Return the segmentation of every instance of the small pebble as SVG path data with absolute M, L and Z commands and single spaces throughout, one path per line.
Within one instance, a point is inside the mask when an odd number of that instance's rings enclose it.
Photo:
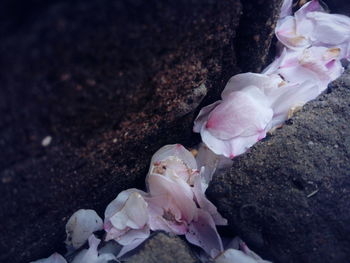
M 42 141 L 41 143 L 43 147 L 45 147 L 49 146 L 52 140 L 52 137 L 50 136 L 46 136 Z

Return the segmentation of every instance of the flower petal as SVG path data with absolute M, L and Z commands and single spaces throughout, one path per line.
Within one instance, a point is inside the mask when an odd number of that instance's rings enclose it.
M 37 261 L 33 261 L 30 263 L 67 263 L 67 262 L 60 254 L 56 253 L 53 254 L 49 257 L 45 259 L 35 260 Z
M 199 246 L 207 252 L 213 258 L 219 254 L 223 249 L 222 242 L 220 237 L 216 229 L 215 224 L 212 218 L 209 213 L 199 208 L 198 215 L 198 219 L 190 224 L 188 232 L 186 234 L 186 239 L 191 243 L 195 245 Z
M 69 219 L 66 225 L 67 238 L 65 242 L 67 245 L 71 245 L 75 248 L 79 248 L 86 242 L 93 232 L 103 229 L 103 223 L 101 218 L 97 214 L 94 210 L 86 209 L 80 209 L 73 214 Z
M 194 185 L 193 190 L 198 204 L 200 208 L 208 212 L 212 217 L 216 225 L 227 225 L 227 220 L 221 216 L 219 212 L 217 210 L 216 206 L 207 199 L 204 192 L 202 188 L 202 184 L 201 180 L 200 175 L 196 175 L 194 179 Z

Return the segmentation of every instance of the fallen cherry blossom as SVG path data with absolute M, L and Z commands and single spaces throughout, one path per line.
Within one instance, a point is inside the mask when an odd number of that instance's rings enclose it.
M 291 109 L 303 105 L 307 102 L 317 97 L 320 93 L 317 85 L 310 81 L 292 84 L 284 81 L 281 77 L 276 74 L 243 73 L 236 75 L 230 79 L 221 95 L 222 100 L 205 107 L 200 112 L 194 123 L 194 132 L 200 133 L 203 141 L 216 155 L 223 155 L 231 159 L 243 153 L 258 141 L 265 137 L 267 132 L 271 129 L 281 124 L 287 119 Z
M 306 81 L 311 81 L 318 84 L 319 90 L 319 94 L 325 90 L 330 82 L 338 78 L 342 74 L 344 70 L 339 59 L 340 49 L 338 48 L 315 47 L 311 47 L 300 51 L 296 51 L 284 49 L 281 55 L 263 71 L 263 74 L 278 74 L 283 77 L 284 80 L 291 83 L 300 84 Z
M 196 162 L 192 154 L 181 145 L 177 144 L 173 145 L 168 145 L 163 147 L 155 153 L 152 159 L 150 169 L 146 179 L 147 188 L 150 195 L 146 200 L 149 205 L 149 214 L 150 218 L 149 222 L 151 230 L 162 230 L 179 235 L 185 235 L 188 241 L 203 248 L 208 254 L 214 256 L 222 250 L 222 245 L 221 240 L 216 230 L 215 224 L 227 224 L 227 221 L 218 213 L 216 208 L 205 196 L 201 176 L 201 172 L 198 171 Z
M 344 15 L 330 14 L 325 12 L 317 0 L 312 0 L 304 5 L 292 16 L 288 16 L 278 21 L 276 28 L 276 35 L 280 42 L 281 42 L 287 47 L 291 49 L 303 49 L 312 45 L 315 46 L 321 46 L 331 48 L 335 47 L 340 48 L 340 58 L 350 59 L 350 18 Z
M 175 144 L 173 145 L 167 145 L 158 150 L 153 156 L 151 162 L 149 172 L 146 178 L 146 183 L 147 189 L 151 196 L 167 195 L 181 206 L 186 215 L 189 215 L 197 206 L 206 210 L 211 214 L 214 220 L 217 225 L 224 225 L 228 223 L 217 211 L 216 207 L 206 198 L 205 193 L 208 183 L 205 172 L 207 168 L 206 166 L 202 167 L 199 172 L 196 160 L 193 155 L 180 144 Z M 208 170 L 212 169 L 209 166 Z
M 117 257 L 120 257 L 140 244 L 149 237 L 150 233 L 148 222 L 149 215 L 148 214 L 148 205 L 143 197 L 148 195 L 144 192 L 137 189 L 129 189 L 120 193 L 107 207 L 105 211 L 104 229 L 107 233 L 106 237 L 106 241 L 113 239 L 123 246 Z
M 87 209 L 80 209 L 73 214 L 67 222 L 66 227 L 67 238 L 65 242 L 68 245 L 72 245 L 76 249 L 82 246 L 86 242 L 93 232 L 103 229 L 103 223 L 101 218 L 97 214 L 94 210 Z

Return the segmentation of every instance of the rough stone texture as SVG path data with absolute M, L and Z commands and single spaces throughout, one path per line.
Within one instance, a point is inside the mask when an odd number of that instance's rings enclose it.
M 127 259 L 127 262 L 132 263 L 137 263 L 141 262 L 146 263 L 156 263 L 160 262 L 165 263 L 200 263 L 198 259 L 193 255 L 187 243 L 179 237 L 175 236 L 170 236 L 162 232 L 157 232 L 151 238 L 144 242 L 134 255 Z
M 278 18 L 282 1 L 257 0 L 255 1 L 243 1 L 242 17 L 240 22 L 243 26 L 239 27 L 235 41 L 237 53 L 237 59 L 243 72 L 255 72 L 260 73 L 264 66 L 271 62 L 273 52 L 268 52 L 273 38 L 275 25 Z
M 0 25 L 1 49 L 0 72 L 0 146 L 1 150 L 0 167 L 0 189 L 2 201 L 0 205 L 0 219 L 2 227 L 2 237 L 0 243 L 0 262 L 25 262 L 47 256 L 55 250 L 63 252 L 64 226 L 69 216 L 78 208 L 93 208 L 102 216 L 105 206 L 122 190 L 132 187 L 142 187 L 149 160 L 154 152 L 164 144 L 180 142 L 188 146 L 197 142 L 200 138 L 191 134 L 194 111 L 206 93 L 205 104 L 217 99 L 228 78 L 239 71 L 235 57 L 234 39 L 242 7 L 240 1 L 186 0 L 175 1 L 171 0 L 73 1 L 5 0 L 0 3 L 0 13 L 3 21 Z M 52 135 L 51 145 L 42 147 L 42 139 Z M 251 1 L 243 1 L 244 6 Z
M 237 233 L 254 249 L 262 255 L 277 262 L 290 263 L 310 262 L 327 263 L 331 262 L 344 263 L 349 262 L 350 248 L 350 146 L 350 71 L 339 80 L 333 83 L 329 91 L 318 99 L 308 104 L 288 122 L 283 128 L 278 130 L 257 145 L 248 153 L 236 159 L 230 172 L 215 177 L 209 189 L 209 195 L 214 201 L 218 208 L 229 221 L 231 228 Z

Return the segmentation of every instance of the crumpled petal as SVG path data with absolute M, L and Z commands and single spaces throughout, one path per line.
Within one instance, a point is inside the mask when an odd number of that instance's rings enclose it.
M 135 230 L 133 229 L 129 231 L 118 240 L 119 244 L 123 245 L 122 249 L 120 251 L 117 256 L 117 258 L 119 258 L 133 249 L 137 247 L 147 239 L 150 235 L 150 230 L 149 226 L 147 226 L 140 230 Z
M 256 260 L 253 258 L 247 255 L 243 252 L 239 250 L 233 249 L 232 248 L 225 251 L 225 252 L 220 255 L 215 259 L 215 263 L 260 263 L 268 263 L 268 261 L 260 260 Z
M 215 262 L 222 263 L 230 262 L 247 263 L 270 263 L 270 261 L 263 260 L 261 257 L 251 250 L 249 248 L 243 240 L 238 237 L 234 237 L 229 243 L 225 245 L 225 252 L 218 256 L 215 260 Z
M 216 107 L 209 115 L 206 125 L 206 129 L 214 136 L 223 140 L 228 140 L 238 136 L 251 136 L 263 130 L 271 119 L 273 113 L 271 108 L 268 106 L 269 102 L 267 98 L 261 90 L 254 86 L 249 86 L 243 91 L 233 92 Z
M 35 261 L 30 262 L 33 263 L 67 263 L 67 262 L 60 254 L 56 253 L 53 254 L 49 257 L 44 259 L 40 259 Z
M 277 127 L 284 123 L 290 116 L 289 116 L 292 110 L 303 106 L 306 103 L 316 98 L 320 93 L 318 85 L 311 81 L 306 81 L 300 84 L 291 84 L 285 85 L 276 90 L 271 96 L 275 98 L 272 106 L 274 110 L 274 114 L 272 119 L 267 128 L 267 130 Z
M 82 246 L 86 242 L 93 232 L 103 229 L 103 223 L 101 218 L 97 214 L 94 210 L 86 209 L 80 209 L 73 214 L 67 222 L 66 227 L 67 238 L 65 242 L 68 245 L 72 245 L 76 249 Z
M 177 202 L 171 196 L 167 195 L 159 195 L 155 197 L 146 198 L 149 205 L 149 211 L 150 219 L 149 223 L 151 230 L 155 231 L 158 230 L 162 230 L 170 233 L 174 233 L 178 235 L 182 235 L 186 233 L 188 229 L 188 222 L 192 221 L 197 212 L 197 208 L 195 206 L 193 201 L 191 201 L 194 206 L 192 206 L 192 210 L 188 211 L 192 215 L 184 215 L 181 206 L 177 206 Z
M 169 196 L 172 203 L 174 203 L 174 206 L 181 209 L 181 217 L 187 222 L 191 222 L 195 215 L 196 206 L 193 200 L 194 196 L 191 188 L 185 181 L 178 177 L 168 178 L 161 175 L 155 174 L 151 174 L 147 179 L 147 184 L 149 193 L 154 197 L 161 196 Z
M 180 144 L 174 144 L 172 145 L 168 145 L 164 146 L 161 148 L 152 156 L 151 165 L 155 163 L 163 161 L 169 158 L 170 157 L 176 157 L 186 164 L 188 168 L 195 169 L 197 169 L 197 165 L 194 156 L 184 147 Z
M 283 19 L 278 21 L 276 26 L 275 33 L 276 36 L 279 41 L 285 46 L 291 49 L 303 49 L 309 47 L 312 43 L 311 41 L 308 37 L 301 34 L 297 33 L 297 26 L 295 17 L 291 16 L 288 16 Z
M 233 162 L 232 160 L 221 155 L 216 154 L 207 147 L 204 143 L 200 143 L 196 157 L 197 165 L 199 167 L 204 167 L 204 170 L 201 170 L 200 174 L 202 185 L 202 189 L 204 193 L 206 190 L 215 172 L 218 171 L 232 167 Z
M 223 251 L 223 247 L 221 239 L 216 229 L 215 224 L 212 218 L 209 213 L 199 208 L 198 213 L 198 219 L 190 223 L 188 232 L 185 234 L 187 240 L 191 243 L 200 247 L 206 251 L 212 258 L 216 257 L 219 253 Z
M 280 15 L 280 19 L 290 15 L 292 14 L 292 8 L 293 0 L 284 0 L 281 7 Z
M 207 118 L 209 114 L 217 105 L 221 103 L 221 101 L 217 101 L 214 103 L 209 105 L 202 108 L 199 113 L 194 122 L 193 132 L 200 133 L 201 130 L 203 125 L 207 120 Z
M 113 239 L 123 246 L 131 246 L 144 240 L 150 235 L 148 224 L 149 220 L 148 205 L 145 199 L 148 195 L 144 192 L 136 189 L 129 189 L 122 192 L 107 206 L 105 213 L 105 219 L 104 228 L 107 233 L 106 238 L 107 241 Z
M 112 254 L 101 254 L 100 256 L 97 250 L 100 240 L 98 239 L 93 235 L 92 234 L 89 238 L 89 249 L 85 249 L 80 252 L 74 259 L 71 263 L 107 263 L 111 260 L 116 260 L 116 257 Z
M 217 210 L 216 206 L 207 199 L 204 192 L 202 188 L 202 184 L 201 180 L 200 175 L 198 175 L 195 177 L 193 190 L 195 195 L 196 200 L 200 208 L 208 212 L 212 217 L 216 225 L 227 225 L 227 220 L 221 216 L 219 212 Z
M 301 84 L 306 81 L 313 81 L 318 85 L 320 93 L 326 89 L 329 83 L 337 78 L 342 74 L 344 70 L 339 59 L 340 49 L 336 48 L 316 47 L 311 47 L 301 51 L 295 51 L 284 49 L 280 57 L 278 58 L 262 72 L 265 74 L 280 74 L 286 82 L 290 82 L 292 84 Z M 271 98 L 271 93 L 266 95 Z M 280 87 L 285 86 L 281 84 Z

